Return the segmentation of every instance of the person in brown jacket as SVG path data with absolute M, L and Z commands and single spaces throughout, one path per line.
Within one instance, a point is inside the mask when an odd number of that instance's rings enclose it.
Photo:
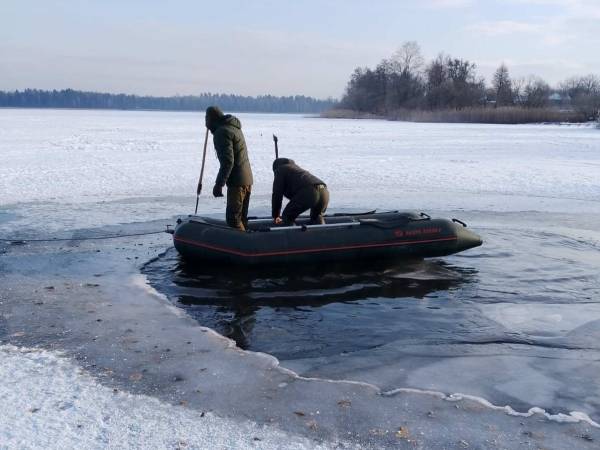
M 215 150 L 220 163 L 220 167 L 212 193 L 216 197 L 223 197 L 223 186 L 227 186 L 226 222 L 230 227 L 245 231 L 247 227 L 247 218 L 253 178 L 245 141 L 241 128 L 241 122 L 235 117 L 229 114 L 225 115 L 218 107 L 212 106 L 206 109 L 205 124 L 212 133 Z
M 296 218 L 305 211 L 310 210 L 310 224 L 324 224 L 323 215 L 327 208 L 329 200 L 329 192 L 325 183 L 320 179 L 296 165 L 293 160 L 285 158 L 278 158 L 273 163 L 274 177 L 272 199 L 272 216 L 276 224 L 293 225 Z M 281 214 L 282 201 L 284 196 L 290 200 Z

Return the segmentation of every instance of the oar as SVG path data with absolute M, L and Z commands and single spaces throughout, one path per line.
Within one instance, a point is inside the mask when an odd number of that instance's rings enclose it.
M 278 139 L 276 135 L 273 135 L 273 139 L 275 148 L 275 154 L 277 160 L 278 158 Z
M 207 147 L 207 143 L 209 134 L 209 130 L 207 127 L 204 142 L 203 154 L 202 161 L 201 170 L 199 180 L 197 188 L 197 195 L 195 209 L 195 216 L 197 213 L 198 206 L 199 200 L 199 196 L 201 192 L 202 188 L 202 183 L 205 164 L 206 153 Z

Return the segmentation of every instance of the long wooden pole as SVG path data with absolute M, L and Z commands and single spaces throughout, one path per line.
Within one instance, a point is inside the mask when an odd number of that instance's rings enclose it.
M 197 188 L 197 194 L 195 210 L 195 216 L 197 213 L 198 205 L 199 201 L 199 197 L 202 190 L 202 183 L 204 170 L 205 166 L 205 162 L 207 147 L 208 138 L 209 134 L 209 130 L 207 127 L 204 142 L 202 162 L 199 180 Z

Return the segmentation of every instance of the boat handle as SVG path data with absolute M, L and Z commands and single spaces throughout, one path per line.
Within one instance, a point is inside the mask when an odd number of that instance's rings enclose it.
M 356 221 L 358 222 L 349 222 L 326 224 L 304 225 L 279 226 L 273 226 L 268 228 L 268 230 L 273 231 L 298 230 L 303 231 L 307 231 L 311 229 L 339 228 L 345 227 L 360 226 L 362 222 Z
M 458 223 L 462 225 L 463 227 L 467 227 L 467 224 L 464 222 L 458 219 L 454 218 L 452 218 L 452 222 Z
M 431 220 L 431 217 L 427 214 L 423 212 L 420 212 L 419 215 L 420 218 L 415 219 L 413 218 L 409 218 L 407 219 L 411 222 L 416 221 L 426 221 Z

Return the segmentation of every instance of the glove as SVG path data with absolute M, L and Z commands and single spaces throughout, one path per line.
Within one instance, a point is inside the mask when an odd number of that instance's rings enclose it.
M 223 191 L 222 193 L 223 187 L 224 186 L 215 185 L 213 189 L 213 196 L 216 197 L 223 197 Z

